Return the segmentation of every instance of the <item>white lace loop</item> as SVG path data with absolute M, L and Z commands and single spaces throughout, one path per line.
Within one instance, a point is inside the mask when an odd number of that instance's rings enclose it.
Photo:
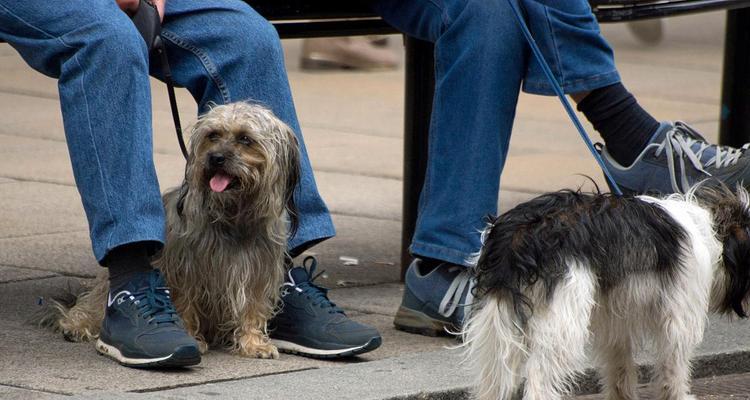
M 475 283 L 468 268 L 454 266 L 449 269 L 449 272 L 453 272 L 457 270 L 462 270 L 454 279 L 445 294 L 438 309 L 438 313 L 444 317 L 449 318 L 455 311 L 459 305 L 469 308 L 473 301 L 473 288 Z M 465 289 L 469 290 L 466 296 L 465 303 L 461 305 L 460 301 Z M 467 311 L 463 314 L 466 315 Z
M 686 158 L 694 168 L 708 176 L 713 176 L 705 168 L 712 167 L 716 169 L 724 168 L 736 164 L 744 152 L 750 147 L 750 142 L 739 149 L 728 147 L 711 145 L 695 130 L 683 122 L 677 121 L 673 127 L 667 132 L 664 140 L 656 149 L 655 154 L 657 158 L 664 150 L 666 155 L 672 188 L 675 192 L 686 192 L 691 185 L 688 179 L 685 168 Z M 705 150 L 713 147 L 716 154 L 704 163 L 701 159 Z M 678 182 L 675 165 L 679 159 L 680 176 Z

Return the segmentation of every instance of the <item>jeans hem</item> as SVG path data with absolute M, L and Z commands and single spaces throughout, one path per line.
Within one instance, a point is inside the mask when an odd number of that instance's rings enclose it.
M 305 222 L 305 226 L 315 228 L 307 229 L 301 225 L 294 237 L 288 242 L 288 253 L 298 255 L 320 243 L 335 236 L 336 232 L 332 221 L 329 214 L 325 216 L 319 216 Z
M 154 242 L 159 244 L 159 247 L 163 246 L 165 241 L 164 236 L 157 233 L 152 232 L 150 233 L 132 233 L 121 236 L 117 235 L 112 235 L 111 239 L 106 246 L 94 246 L 94 254 L 99 264 L 103 266 L 103 263 L 109 251 L 115 248 L 126 244 L 140 242 Z
M 621 82 L 620 74 L 616 71 L 611 71 L 605 73 L 599 74 L 585 78 L 564 82 L 562 86 L 563 92 L 567 94 L 586 92 Z M 536 81 L 524 80 L 522 89 L 525 93 L 539 95 L 554 96 L 555 92 L 551 84 L 547 81 Z
M 426 257 L 431 258 L 465 267 L 473 267 L 469 261 L 474 255 L 472 252 L 462 251 L 449 248 L 443 246 L 439 246 L 417 242 L 412 242 L 409 251 L 414 257 Z

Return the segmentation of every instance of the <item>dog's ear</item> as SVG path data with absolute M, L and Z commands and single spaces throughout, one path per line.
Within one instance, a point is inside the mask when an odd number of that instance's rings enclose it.
M 285 199 L 286 209 L 289 219 L 290 224 L 288 237 L 291 238 L 295 235 L 299 226 L 299 220 L 298 211 L 295 200 L 295 194 L 298 190 L 299 184 L 301 177 L 301 162 L 299 141 L 291 128 L 285 125 L 284 129 L 288 139 L 288 146 L 286 146 L 286 169 L 287 173 L 284 193 Z
M 750 288 L 750 236 L 748 233 L 748 228 L 736 225 L 731 228 L 728 235 L 723 244 L 723 262 L 727 278 L 727 282 L 725 298 L 721 308 L 726 312 L 734 311 L 737 315 L 743 318 L 747 317 L 743 304 Z
M 188 193 L 188 187 L 187 176 L 181 186 L 178 195 L 178 199 L 176 205 L 177 215 L 182 219 L 183 213 L 185 200 Z

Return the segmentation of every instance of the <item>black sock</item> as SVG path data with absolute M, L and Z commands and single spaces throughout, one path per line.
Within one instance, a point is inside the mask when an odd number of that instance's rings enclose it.
M 105 264 L 109 270 L 110 291 L 115 292 L 123 287 L 137 275 L 150 272 L 153 268 L 150 262 L 149 252 L 152 246 L 145 242 L 138 242 L 119 246 L 109 252 L 106 259 Z
M 624 166 L 630 166 L 646 146 L 653 135 L 659 127 L 660 123 L 641 107 L 633 95 L 620 83 L 593 90 L 578 104 L 577 109 L 585 115 L 602 137 L 609 153 L 616 161 Z
M 439 260 L 431 258 L 423 257 L 419 257 L 421 262 L 419 264 L 419 270 L 420 274 L 424 275 L 428 274 L 434 270 L 439 266 L 446 262 Z

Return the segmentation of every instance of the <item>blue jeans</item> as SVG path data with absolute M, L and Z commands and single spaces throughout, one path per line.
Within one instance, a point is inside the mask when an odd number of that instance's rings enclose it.
M 530 52 L 506 0 L 378 0 L 375 7 L 385 20 L 404 33 L 435 44 L 436 89 L 430 130 L 428 166 L 419 204 L 417 225 L 410 249 L 413 254 L 437 259 L 461 265 L 468 265 L 467 259 L 480 248 L 480 234 L 485 216 L 496 214 L 500 177 L 507 153 L 520 88 L 529 93 L 550 95 L 554 93 Z M 526 8 L 528 25 L 566 93 L 584 92 L 619 82 L 619 76 L 614 65 L 613 52 L 600 34 L 597 23 L 586 0 L 521 0 Z
M 160 244 L 164 239 L 164 213 L 152 156 L 152 131 L 149 65 L 145 44 L 129 19 L 117 6 L 114 0 L 0 0 L 0 38 L 14 47 L 31 67 L 44 74 L 58 79 L 59 92 L 66 137 L 76 182 L 88 219 L 93 250 L 97 259 L 102 262 L 108 251 L 122 244 L 145 241 Z M 188 89 L 203 112 L 211 102 L 220 104 L 240 100 L 251 100 L 265 104 L 294 129 L 302 141 L 288 83 L 279 39 L 273 27 L 243 2 L 234 0 L 169 0 L 167 4 L 163 35 L 166 41 L 175 83 Z M 310 165 L 305 152 L 297 201 L 300 212 L 300 229 L 290 243 L 291 248 L 301 249 L 335 234 L 327 208 L 318 193 Z M 158 76 L 158 64 L 150 68 Z

